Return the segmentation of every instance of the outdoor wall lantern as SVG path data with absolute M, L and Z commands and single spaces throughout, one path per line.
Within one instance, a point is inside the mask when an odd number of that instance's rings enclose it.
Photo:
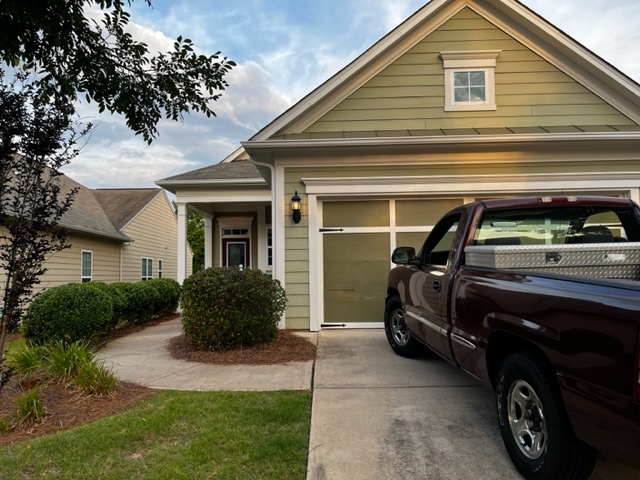
M 291 204 L 292 216 L 293 222 L 297 224 L 301 221 L 301 199 L 296 190 L 294 195 L 291 199 Z

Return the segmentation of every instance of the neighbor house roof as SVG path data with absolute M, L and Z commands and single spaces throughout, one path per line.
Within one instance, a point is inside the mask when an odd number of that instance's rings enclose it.
M 91 189 L 84 186 L 62 173 L 61 177 L 61 192 L 67 192 L 76 187 L 77 193 L 71 207 L 65 214 L 59 224 L 70 230 L 123 242 L 134 240 L 121 231 L 131 220 L 163 191 L 159 188 L 143 188 Z
M 147 205 L 157 196 L 161 193 L 161 189 L 155 188 L 136 188 L 132 189 L 97 189 L 92 192 L 112 224 L 119 230 L 123 228 Z
M 111 220 L 94 194 L 94 191 L 80 184 L 66 175 L 61 175 L 61 192 L 67 192 L 76 187 L 78 190 L 70 209 L 64 215 L 60 223 L 64 227 L 71 230 L 121 241 L 131 241 L 132 239 L 121 232 L 116 228 Z

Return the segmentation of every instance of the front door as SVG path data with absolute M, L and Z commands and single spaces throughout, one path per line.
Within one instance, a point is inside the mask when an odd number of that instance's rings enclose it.
M 250 268 L 250 239 L 246 238 L 232 238 L 228 239 L 223 239 L 222 243 L 223 247 L 223 266 L 236 266 L 242 268 Z

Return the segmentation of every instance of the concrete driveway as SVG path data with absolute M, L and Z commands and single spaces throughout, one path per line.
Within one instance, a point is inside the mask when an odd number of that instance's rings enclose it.
M 318 356 L 315 369 L 312 420 L 307 480 L 506 480 L 522 478 L 513 467 L 504 449 L 497 425 L 493 393 L 442 360 L 435 358 L 405 359 L 394 354 L 388 345 L 383 330 L 351 330 L 347 331 L 321 331 L 318 336 Z M 613 460 L 600 458 L 591 480 L 640 480 L 640 471 Z
M 304 335 L 318 342 L 317 362 L 259 366 L 227 366 L 202 364 L 171 359 L 166 348 L 167 340 L 181 334 L 180 319 L 175 319 L 108 343 L 98 354 L 114 371 L 119 378 L 160 389 L 205 390 L 313 390 L 313 402 L 307 480 L 520 480 L 504 450 L 497 426 L 493 393 L 460 371 L 437 358 L 406 359 L 395 355 L 387 343 L 383 330 L 356 330 L 326 331 Z M 591 480 L 640 480 L 640 471 L 610 459 L 600 458 Z

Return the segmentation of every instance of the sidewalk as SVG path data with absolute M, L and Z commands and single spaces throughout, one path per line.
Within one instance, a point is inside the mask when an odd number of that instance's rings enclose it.
M 182 334 L 180 317 L 110 342 L 107 346 L 99 351 L 97 356 L 112 368 L 118 378 L 153 388 L 164 389 L 206 391 L 224 390 L 242 391 L 312 390 L 313 361 L 276 365 L 220 365 L 189 362 L 171 358 L 165 346 L 170 339 Z M 313 334 L 310 339 L 317 343 L 317 335 Z

